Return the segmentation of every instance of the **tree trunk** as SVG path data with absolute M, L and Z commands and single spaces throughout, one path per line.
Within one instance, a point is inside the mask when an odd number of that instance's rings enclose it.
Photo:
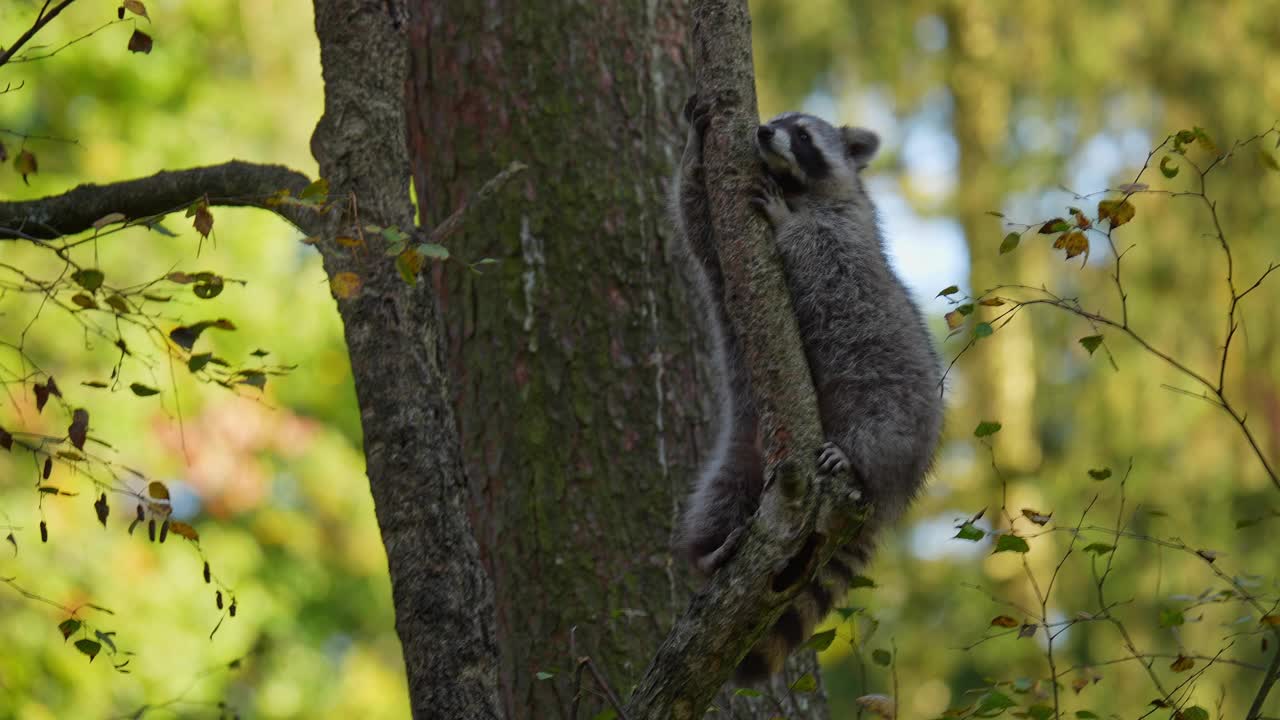
M 472 518 L 483 558 L 496 582 L 502 704 L 509 718 L 567 718 L 575 689 L 575 655 L 589 655 L 619 695 L 637 678 L 688 596 L 684 568 L 669 552 L 670 534 L 712 410 L 681 275 L 671 256 L 664 197 L 673 153 L 684 137 L 676 119 L 689 85 L 683 64 L 687 9 L 683 0 L 531 3 L 414 0 L 410 133 L 418 198 L 425 225 L 431 226 L 513 159 L 530 165 L 501 202 L 472 218 L 450 244 L 451 253 L 468 261 L 496 258 L 479 276 L 454 263 L 436 277 L 448 329 L 460 430 L 473 492 Z M 590 717 L 605 706 L 598 696 L 585 697 L 580 717 Z M 557 673 L 539 682 L 537 672 Z
M 501 704 L 510 718 L 570 718 L 581 690 L 580 718 L 608 707 L 589 673 L 576 673 L 578 657 L 590 656 L 617 695 L 626 697 L 690 596 L 684 560 L 670 555 L 671 535 L 714 415 L 707 343 L 697 328 L 686 295 L 688 268 L 674 258 L 665 207 L 668 181 L 685 138 L 678 114 L 692 86 L 687 47 L 691 19 L 686 0 L 525 3 L 411 0 L 410 147 L 423 226 L 436 226 L 462 200 L 512 160 L 530 166 L 501 201 L 472 217 L 448 247 L 465 262 L 496 259 L 477 275 L 459 263 L 440 267 L 435 278 L 448 329 L 459 425 L 473 500 L 471 521 L 495 586 L 501 665 Z M 719 702 L 742 718 L 773 717 L 778 706 L 723 693 Z M 793 717 L 825 718 L 821 692 L 804 697 Z M 801 653 L 788 673 L 817 672 L 813 653 Z M 796 706 L 778 686 L 785 707 Z
M 409 197 L 409 170 L 404 131 L 404 88 L 407 66 L 406 21 L 404 0 L 316 0 L 315 12 L 326 91 L 324 114 L 312 138 L 312 149 L 335 200 L 329 232 L 320 243 L 326 273 L 352 272 L 362 279 L 359 295 L 339 302 L 361 414 L 368 477 L 388 558 L 398 632 L 402 645 L 415 718 L 498 718 L 492 591 L 466 517 L 466 483 L 450 399 L 438 307 L 429 283 L 406 284 L 379 245 L 351 248 L 333 242 L 334 234 L 358 236 L 357 226 L 413 228 L 413 210 Z

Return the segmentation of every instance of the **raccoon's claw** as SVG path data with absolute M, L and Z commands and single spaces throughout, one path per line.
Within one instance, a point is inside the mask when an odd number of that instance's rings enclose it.
M 765 174 L 756 181 L 751 202 L 752 206 L 776 227 L 790 215 L 790 209 L 786 202 L 781 188 L 772 176 Z
M 843 472 L 850 468 L 850 463 L 844 452 L 834 442 L 825 442 L 820 450 L 817 465 L 819 472 L 827 475 L 831 475 Z

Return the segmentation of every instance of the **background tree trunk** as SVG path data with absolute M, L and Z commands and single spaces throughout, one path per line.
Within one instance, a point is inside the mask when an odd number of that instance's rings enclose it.
M 495 582 L 502 703 L 509 718 L 567 718 L 574 693 L 574 655 L 590 655 L 619 695 L 626 694 L 689 599 L 684 561 L 669 554 L 671 533 L 714 413 L 706 351 L 687 303 L 682 265 L 674 259 L 664 207 L 668 180 L 685 136 L 678 114 L 692 86 L 685 52 L 690 22 L 686 0 L 526 3 L 413 0 L 409 102 L 410 144 L 422 223 L 430 228 L 512 159 L 530 165 L 502 202 L 471 218 L 449 247 L 462 260 L 499 259 L 479 276 L 454 263 L 435 277 L 449 332 L 460 430 L 473 492 L 472 524 Z M 588 694 L 579 717 L 589 717 L 606 704 Z M 811 653 L 801 659 L 805 669 L 817 670 Z M 538 681 L 537 672 L 555 672 L 555 678 Z M 744 707 L 742 717 L 768 716 Z

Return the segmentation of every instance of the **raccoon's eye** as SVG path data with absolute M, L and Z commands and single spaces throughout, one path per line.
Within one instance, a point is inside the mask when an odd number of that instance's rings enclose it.
M 811 138 L 809 134 L 806 130 L 800 129 L 797 134 L 798 139 L 805 143 L 809 142 Z

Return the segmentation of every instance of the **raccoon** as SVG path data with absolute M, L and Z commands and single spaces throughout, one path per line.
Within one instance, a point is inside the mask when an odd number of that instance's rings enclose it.
M 879 148 L 879 136 L 864 128 L 836 127 L 812 115 L 788 111 L 757 127 L 756 143 L 762 169 L 751 203 L 768 220 L 784 265 L 787 283 L 816 393 L 825 442 L 816 460 L 819 473 L 850 472 L 871 512 L 859 533 L 826 563 L 737 669 L 738 683 L 751 683 L 778 672 L 789 653 L 802 643 L 848 589 L 853 577 L 869 561 L 876 531 L 900 517 L 924 483 L 941 430 L 940 363 L 917 306 L 889 266 L 873 206 L 859 175 Z M 756 413 L 739 342 L 724 306 L 724 291 L 702 165 L 702 141 L 708 125 L 708 109 L 692 97 L 684 110 L 691 127 L 672 195 L 673 220 L 698 277 L 698 297 L 713 342 L 720 408 L 715 443 L 701 466 L 679 533 L 679 543 L 698 571 L 710 575 L 730 558 L 743 527 L 759 505 L 764 479 Z

